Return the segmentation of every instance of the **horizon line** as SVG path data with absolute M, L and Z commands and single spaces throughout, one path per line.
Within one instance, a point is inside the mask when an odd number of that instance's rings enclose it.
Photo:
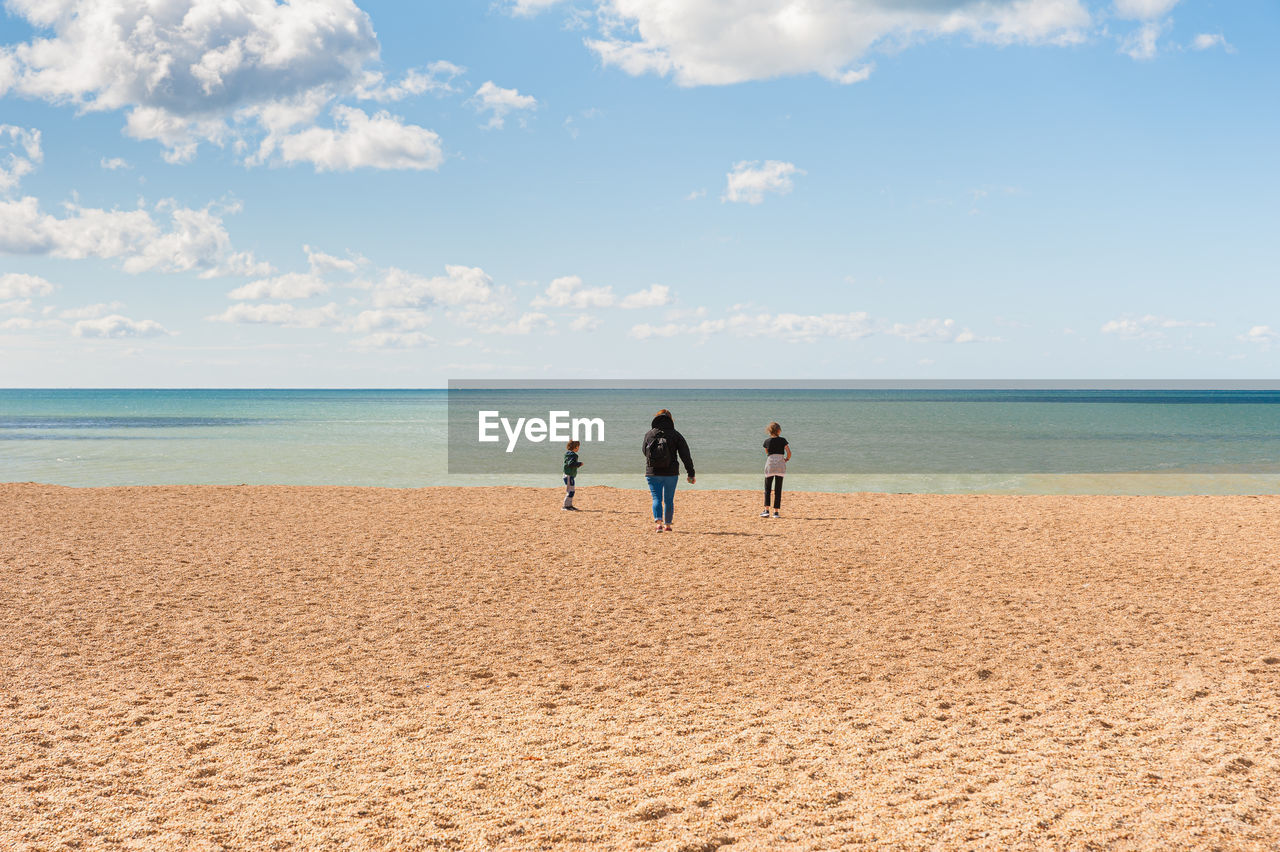
M 824 390 L 1152 390 L 1280 390 L 1280 379 L 1225 379 L 689 379 L 667 380 L 631 379 L 569 379 L 557 380 L 479 379 L 450 380 L 444 385 L 402 386 L 332 386 L 314 385 L 248 386 L 183 386 L 179 385 L 135 386 L 0 386 L 0 392 L 29 391 L 333 391 L 408 392 L 466 390 L 564 390 L 587 389 L 610 390 Z

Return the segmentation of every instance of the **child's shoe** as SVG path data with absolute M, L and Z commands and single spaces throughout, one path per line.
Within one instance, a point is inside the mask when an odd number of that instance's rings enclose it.
M 768 518 L 770 515 L 769 509 L 768 511 L 767 507 L 760 515 L 760 517 L 764 518 Z
M 672 531 L 672 525 L 666 523 L 665 527 L 665 531 L 669 532 Z
M 772 515 L 773 518 L 780 518 L 780 516 L 779 512 L 775 511 L 774 511 Z

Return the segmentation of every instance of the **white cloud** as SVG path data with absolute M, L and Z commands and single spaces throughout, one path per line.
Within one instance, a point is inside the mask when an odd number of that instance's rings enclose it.
M 580 309 L 592 307 L 610 307 L 616 302 L 611 287 L 585 287 L 580 276 L 565 276 L 553 280 L 544 294 L 533 299 L 531 306 Z
M 885 0 L 740 0 L 730 3 L 719 0 L 597 0 L 598 37 L 586 41 L 605 65 L 615 66 L 630 74 L 673 74 L 680 85 L 717 85 L 812 73 L 846 84 L 866 79 L 871 69 L 863 58 L 877 46 L 895 46 L 928 39 L 964 35 L 977 42 L 1000 44 L 1070 44 L 1082 41 L 1093 20 L 1081 0 L 925 0 L 893 3 Z M 516 0 L 515 11 L 527 14 L 552 4 L 547 0 Z
M 85 338 L 109 338 L 113 339 L 147 337 L 163 335 L 168 333 L 160 324 L 152 320 L 134 320 L 118 314 L 111 314 L 100 318 L 82 320 L 75 323 L 72 332 L 75 336 Z
M 545 313 L 535 312 L 525 312 L 517 319 L 505 324 L 491 324 L 479 326 L 480 330 L 492 334 L 519 335 L 527 335 L 540 328 L 551 329 L 555 325 Z
M 1154 59 L 1158 53 L 1158 40 L 1170 26 L 1169 21 L 1147 21 L 1121 41 L 1120 51 L 1135 60 L 1145 61 Z
M 743 315 L 732 317 L 729 322 L 731 330 L 750 336 L 765 336 L 789 341 L 810 342 L 822 337 L 829 337 L 854 340 L 872 334 L 875 329 L 865 311 L 842 314 L 801 315 L 795 313 Z
M 363 311 L 348 323 L 347 329 L 359 333 L 390 332 L 407 332 L 416 331 L 426 327 L 432 320 L 431 316 L 419 310 L 413 309 L 375 309 Z
M 706 197 L 706 189 L 693 190 L 685 196 L 685 201 L 694 201 Z
M 569 325 L 570 330 L 576 332 L 588 332 L 597 329 L 601 324 L 600 319 L 591 315 L 583 314 L 574 318 Z
M 875 67 L 873 62 L 859 68 L 847 70 L 834 78 L 836 82 L 846 85 L 863 82 L 869 79 Z
M 895 323 L 889 328 L 887 333 L 914 342 L 970 343 L 979 342 L 979 338 L 968 329 L 962 329 L 951 319 L 942 319 L 930 318 L 911 323 Z
M 12 125 L 0 124 L 0 194 L 7 194 L 16 188 L 24 176 L 32 172 L 43 160 L 40 131 L 36 129 L 27 129 Z M 4 90 L 0 87 L 0 96 Z
M 223 313 L 207 317 L 208 321 L 244 324 L 263 324 L 297 328 L 316 328 L 338 324 L 340 320 L 336 304 L 330 304 L 317 308 L 300 308 L 290 303 L 269 303 L 259 304 L 237 303 L 227 308 Z
M 125 306 L 122 302 L 115 301 L 108 303 L 99 303 L 78 308 L 62 310 L 58 314 L 58 318 L 65 320 L 73 320 L 96 319 L 120 310 Z
M 1227 42 L 1223 33 L 1201 33 L 1196 35 L 1191 45 L 1194 50 L 1201 51 L 1207 50 L 1216 47 L 1220 47 L 1230 54 L 1235 52 L 1234 46 Z
M 399 309 L 376 309 L 363 311 L 344 325 L 343 330 L 366 335 L 351 342 L 358 348 L 416 348 L 434 343 L 434 339 L 420 331 L 433 321 L 430 315 L 417 309 L 403 308 Z
M 238 300 L 257 300 L 268 299 L 287 300 L 308 298 L 327 291 L 330 286 L 314 274 L 302 273 L 286 273 L 277 277 L 255 280 L 229 292 L 227 297 Z
M 39 329 L 53 329 L 65 327 L 65 323 L 57 320 L 34 320 L 27 317 L 12 317 L 0 323 L 0 331 L 29 331 Z
M 303 246 L 308 259 L 308 263 L 313 274 L 321 275 L 332 272 L 354 273 L 362 263 L 367 262 L 362 258 L 341 258 L 314 250 L 308 245 Z
M 500 129 L 504 127 L 506 115 L 514 111 L 522 111 L 535 109 L 539 102 L 532 96 L 522 95 L 515 89 L 505 89 L 497 86 L 491 81 L 487 81 L 479 87 L 472 99 L 473 104 L 478 113 L 491 112 L 487 128 Z
M 1179 0 L 1115 0 L 1114 7 L 1116 16 L 1128 19 L 1145 20 L 1150 20 L 1163 17 L 1178 4 Z
M 392 101 L 422 93 L 452 91 L 450 82 L 463 69 L 443 61 L 407 72 L 398 82 L 389 83 L 381 72 L 367 70 L 379 59 L 379 47 L 370 18 L 351 0 L 310 0 L 294 3 L 257 0 L 11 0 L 6 10 L 30 23 L 40 34 L 29 42 L 0 47 L 0 95 L 7 86 L 19 94 L 88 111 L 125 111 L 125 133 L 135 138 L 161 142 L 171 163 L 190 161 L 201 143 L 234 144 L 237 153 L 253 150 L 252 140 L 265 134 L 261 147 L 245 161 L 256 165 L 289 140 L 289 153 L 282 162 L 313 162 L 320 168 L 435 168 L 440 161 L 436 134 L 381 113 L 371 118 L 348 107 L 334 107 L 335 129 L 308 127 L 326 108 L 347 97 Z
M 664 325 L 638 324 L 631 329 L 630 335 L 638 339 L 687 335 L 704 337 L 724 332 L 747 337 L 767 337 L 790 342 L 813 342 L 820 338 L 858 339 L 874 333 L 875 325 L 866 312 L 852 312 L 844 314 L 831 313 L 815 315 L 758 313 L 754 314 L 738 313 L 724 319 L 705 320 L 695 323 L 668 323 Z
M 424 69 L 411 69 L 398 83 L 388 84 L 383 73 L 370 71 L 364 73 L 355 89 L 355 96 L 363 100 L 373 100 L 381 102 L 399 101 L 407 97 L 428 93 L 445 94 L 457 91 L 451 81 L 466 71 L 463 67 L 442 60 L 431 63 Z
M 1141 25 L 1121 39 L 1120 52 L 1125 54 L 1138 61 L 1146 61 L 1154 59 L 1158 53 L 1160 37 L 1170 29 L 1172 21 L 1165 16 L 1178 4 L 1179 0 L 1115 0 L 1114 9 L 1116 16 L 1120 18 L 1141 21 Z
M 281 157 L 285 163 L 313 163 L 317 171 L 348 171 L 359 168 L 423 170 L 437 170 L 445 158 L 438 134 L 417 125 L 404 124 L 402 119 L 384 111 L 371 116 L 355 107 L 337 106 L 333 111 L 336 128 L 313 127 L 267 140 L 257 156 L 265 157 L 278 148 Z
M 1251 327 L 1248 332 L 1237 336 L 1239 340 L 1269 348 L 1272 345 L 1280 341 L 1280 332 L 1275 331 L 1269 325 L 1259 325 Z
M 787 194 L 793 190 L 792 175 L 805 174 L 792 163 L 770 160 L 762 164 L 757 161 L 742 161 L 737 163 L 727 175 L 727 182 L 722 201 L 748 203 L 753 205 L 760 204 L 764 199 L 765 193 Z
M 0 275 L 0 299 L 8 300 L 10 299 L 21 300 L 50 295 L 56 287 L 52 283 L 38 276 L 20 273 L 6 273 Z
M 680 334 L 689 332 L 689 327 L 674 323 L 669 323 L 659 326 L 647 323 L 641 323 L 633 326 L 629 332 L 629 336 L 641 340 L 653 338 L 667 338 L 674 337 Z
M 434 339 L 427 335 L 417 332 L 404 333 L 396 332 L 377 332 L 367 336 L 353 340 L 352 345 L 362 348 L 417 348 L 434 343 Z
M 120 260 L 122 269 L 133 274 L 150 271 L 175 272 L 199 271 L 204 278 L 228 275 L 264 275 L 272 273 L 270 265 L 256 261 L 251 253 L 233 251 L 230 238 L 222 222 L 222 213 L 237 211 L 236 206 L 217 210 L 211 205 L 201 209 L 179 207 L 169 200 L 155 206 L 156 213 L 167 213 L 170 222 L 163 228 L 144 207 L 126 211 L 82 207 L 73 203 L 65 205 L 67 215 L 61 218 L 41 212 L 37 198 L 25 197 L 13 202 L 0 201 L 0 252 L 23 254 L 44 254 L 75 259 L 94 257 Z
M 126 170 L 131 168 L 130 164 L 123 158 L 110 158 L 102 157 L 100 161 L 100 167 L 105 170 L 115 171 L 116 170 Z
M 512 10 L 515 15 L 531 15 L 563 1 L 561 0 L 513 0 Z
M 1162 337 L 1167 330 L 1177 328 L 1212 327 L 1214 322 L 1180 320 L 1148 314 L 1137 318 L 1128 318 L 1108 321 L 1101 328 L 1102 333 L 1115 334 L 1123 338 L 1134 339 L 1153 339 Z
M 702 319 L 709 315 L 709 310 L 704 306 L 700 306 L 695 308 L 673 308 L 664 312 L 664 318 L 669 321 L 674 321 L 692 319 Z
M 660 307 L 670 304 L 671 300 L 670 288 L 668 286 L 655 284 L 643 290 L 632 293 L 623 298 L 619 306 L 625 309 L 631 309 Z
M 447 264 L 444 276 L 428 277 L 417 275 L 394 267 L 385 271 L 379 280 L 370 285 L 374 307 L 415 307 L 434 304 L 449 306 L 473 305 L 491 302 L 497 294 L 492 279 L 483 269 Z
M 531 303 L 531 307 L 574 309 L 620 307 L 626 309 L 660 307 L 671 303 L 671 292 L 668 286 L 655 284 L 645 289 L 631 293 L 619 300 L 615 296 L 611 286 L 587 287 L 579 276 L 565 276 L 553 280 L 544 293 L 534 298 Z
M 891 323 L 875 319 L 865 312 L 810 314 L 751 312 L 740 309 L 730 309 L 737 311 L 722 319 L 701 319 L 696 322 L 673 321 L 662 325 L 642 323 L 632 327 L 629 335 L 640 340 L 658 337 L 666 338 L 684 335 L 704 338 L 721 333 L 747 337 L 766 337 L 793 343 L 810 343 L 822 339 L 856 340 L 876 334 L 898 336 L 913 342 L 939 342 L 950 343 L 995 342 L 996 338 L 981 338 L 949 319 L 926 319 L 911 323 Z M 705 316 L 705 309 L 692 312 L 695 317 Z

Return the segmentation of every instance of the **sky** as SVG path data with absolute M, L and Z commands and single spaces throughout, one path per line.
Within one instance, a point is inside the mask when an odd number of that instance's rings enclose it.
M 0 20 L 0 387 L 441 387 L 450 379 L 1274 379 L 1280 364 L 1280 5 L 1271 0 L 453 0 L 416 3 L 333 0 L 6 0 Z

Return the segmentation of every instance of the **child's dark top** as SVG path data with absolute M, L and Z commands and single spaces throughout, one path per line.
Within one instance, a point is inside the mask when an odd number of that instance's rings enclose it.
M 576 476 L 576 470 L 584 464 L 579 461 L 579 457 L 577 453 L 572 451 L 566 451 L 564 458 L 563 471 L 564 475 L 571 477 Z
M 784 438 L 780 436 L 771 437 L 764 441 L 763 446 L 766 450 L 767 454 L 784 454 L 788 445 L 788 441 Z

